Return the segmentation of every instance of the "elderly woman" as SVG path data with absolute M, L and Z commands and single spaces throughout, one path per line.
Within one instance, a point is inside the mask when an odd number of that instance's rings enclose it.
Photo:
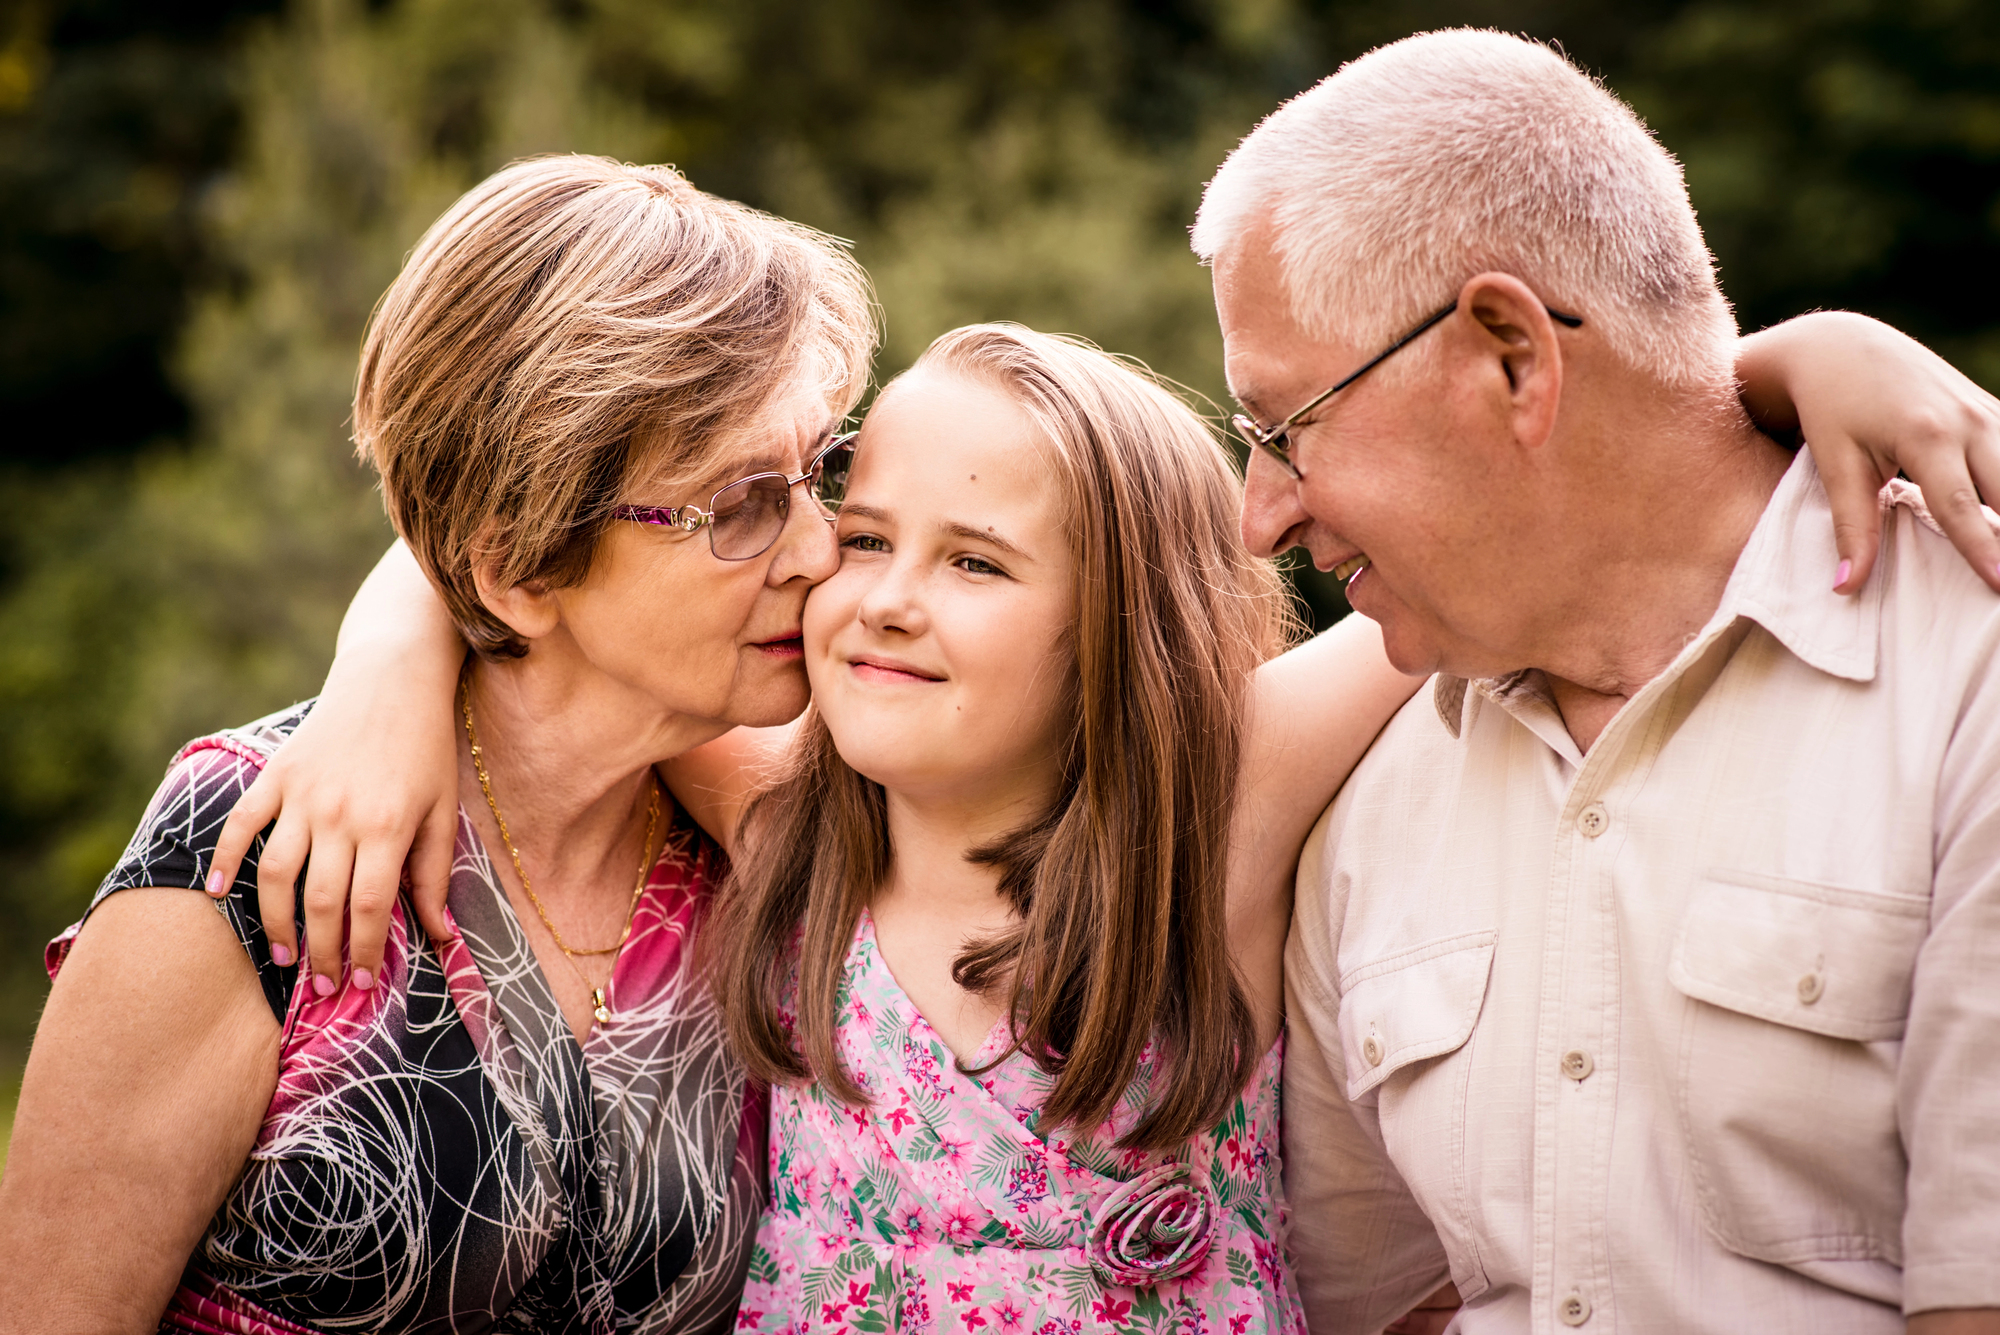
M 396 524 L 476 653 L 458 688 L 466 747 L 448 908 L 456 934 L 438 946 L 397 911 L 379 970 L 357 969 L 340 989 L 263 933 L 249 875 L 222 901 L 199 895 L 224 815 L 310 706 L 190 743 L 85 918 L 49 949 L 54 985 L 37 1040 L 0 1215 L 15 1269 L 0 1314 L 55 1330 L 190 1331 L 719 1330 L 733 1317 L 760 1202 L 764 1112 L 731 1059 L 690 957 L 689 934 L 722 869 L 719 853 L 662 792 L 652 766 L 732 728 L 791 720 L 808 698 L 798 638 L 805 592 L 837 564 L 830 528 L 806 487 L 864 382 L 874 331 L 864 276 L 827 238 L 702 194 L 670 170 L 571 156 L 517 163 L 466 195 L 424 237 L 380 306 L 364 347 L 354 421 Z

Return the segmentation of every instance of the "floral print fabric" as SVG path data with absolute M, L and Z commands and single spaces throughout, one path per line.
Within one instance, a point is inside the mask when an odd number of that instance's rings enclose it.
M 1039 1111 L 1052 1080 L 1019 1052 L 975 1078 L 960 1071 L 951 1051 L 910 1002 L 879 955 L 870 918 L 862 913 L 839 995 L 839 1048 L 873 1106 L 846 1107 L 814 1085 L 772 1091 L 771 1206 L 760 1227 L 737 1329 L 761 1332 L 933 1332 L 952 1335 L 1066 1335 L 1101 1330 L 1247 1335 L 1305 1330 L 1287 1263 L 1278 1127 L 1282 1041 L 1271 1049 L 1223 1124 L 1169 1154 L 1117 1150 L 1115 1142 L 1143 1113 L 1160 1066 L 1150 1045 L 1113 1118 L 1087 1135 L 1058 1127 L 1046 1141 L 1038 1133 Z M 1006 1049 L 1004 1020 L 969 1065 L 976 1068 Z

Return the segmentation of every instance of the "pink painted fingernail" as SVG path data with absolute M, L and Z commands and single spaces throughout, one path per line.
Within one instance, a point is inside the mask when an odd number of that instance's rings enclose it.
M 1846 583 L 1851 573 L 1852 564 L 1850 560 L 1843 559 L 1839 563 L 1836 574 L 1836 578 L 1834 586 L 1836 590 Z
M 229 887 L 219 871 L 212 871 L 207 878 L 205 885 L 206 892 L 213 897 L 220 898 L 226 895 Z
M 313 979 L 313 986 L 317 995 L 323 998 L 331 995 L 336 989 L 336 985 L 333 980 L 323 975 L 315 975 Z
M 291 947 L 280 943 L 271 945 L 271 955 L 274 963 L 279 967 L 288 967 L 293 963 L 294 953 Z
M 371 971 L 364 968 L 357 968 L 352 971 L 351 980 L 355 988 L 364 992 L 373 990 L 375 984 L 375 979 Z

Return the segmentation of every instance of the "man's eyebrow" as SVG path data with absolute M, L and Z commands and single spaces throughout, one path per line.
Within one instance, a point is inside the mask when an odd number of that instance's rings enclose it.
M 949 522 L 942 526 L 944 532 L 952 536 L 967 540 L 983 542 L 1022 559 L 1033 560 L 1024 549 L 990 529 L 983 530 L 958 522 Z
M 1269 391 L 1263 387 L 1253 383 L 1240 386 L 1231 386 L 1231 397 L 1245 414 L 1261 422 L 1276 421 L 1275 417 L 1267 418 L 1265 406 L 1269 401 Z

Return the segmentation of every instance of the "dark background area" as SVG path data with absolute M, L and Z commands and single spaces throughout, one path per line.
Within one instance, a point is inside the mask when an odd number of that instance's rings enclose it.
M 1219 352 L 1205 276 L 1184 245 L 1201 182 L 1260 114 L 1371 46 L 1428 27 L 1478 23 L 1551 40 L 1629 99 L 1680 159 L 1745 329 L 1818 307 L 1858 308 L 1910 329 L 1990 388 L 2000 387 L 2000 325 L 1990 297 L 2000 242 L 2000 6 L 1963 0 L 1826 0 L 1822 3 L 1451 3 L 1446 0 L 967 0 L 949 5 L 900 0 L 175 0 L 0 0 L 0 875 L 0 1087 L 10 1079 L 42 998 L 40 944 L 86 903 L 180 739 L 273 709 L 316 688 L 346 598 L 388 535 L 345 437 L 346 403 L 362 321 L 407 248 L 456 193 L 514 155 L 568 148 L 680 165 L 698 184 L 849 236 L 878 282 L 889 325 L 881 374 L 904 366 L 934 333 L 967 320 L 1004 317 L 1091 335 L 1220 400 Z M 1339 614 L 1338 592 L 1306 571 L 1300 588 L 1321 621 Z

